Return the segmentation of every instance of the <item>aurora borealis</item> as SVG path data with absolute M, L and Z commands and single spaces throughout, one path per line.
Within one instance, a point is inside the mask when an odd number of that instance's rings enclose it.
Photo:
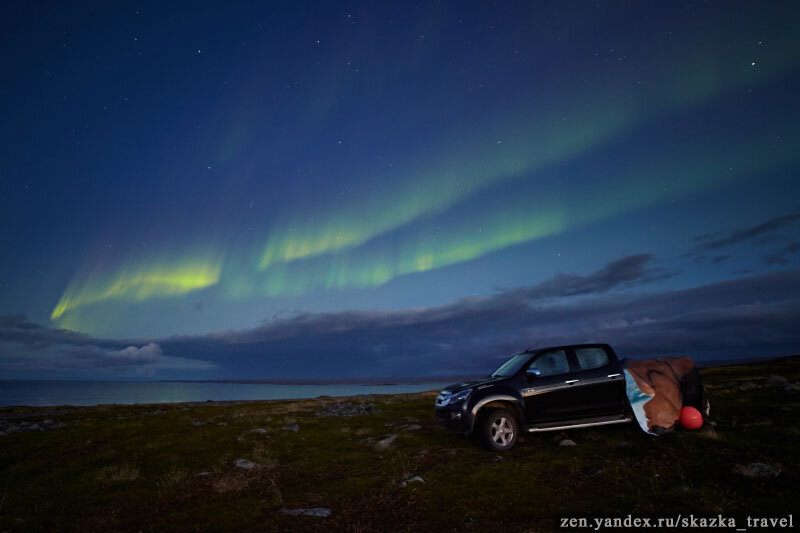
M 614 302 L 620 313 L 601 324 L 677 323 L 657 295 L 707 290 L 728 283 L 785 283 L 791 296 L 797 267 L 800 147 L 800 10 L 794 3 L 574 3 L 299 4 L 291 2 L 183 8 L 158 4 L 3 5 L 3 67 L 15 80 L 3 87 L 2 190 L 3 261 L 0 265 L 0 316 L 10 317 L 0 341 L 0 368 L 16 376 L 88 375 L 66 363 L 84 343 L 97 355 L 155 343 L 178 367 L 157 367 L 156 376 L 194 369 L 203 377 L 238 377 L 251 371 L 286 376 L 312 362 L 353 374 L 413 375 L 415 356 L 451 361 L 456 345 L 470 362 L 539 338 L 576 342 L 602 337 L 600 323 L 578 327 L 582 338 L 565 338 L 569 319 L 560 327 L 489 320 L 466 327 L 468 309 L 518 291 L 540 295 L 525 306 L 600 306 L 602 298 L 652 302 L 653 309 Z M 571 279 L 587 279 L 639 257 L 636 275 L 589 292 L 532 291 Z M 294 335 L 316 337 L 330 344 L 323 363 L 303 356 L 311 347 L 284 343 Z M 217 344 L 223 337 L 236 345 L 257 336 L 253 351 L 229 361 Z M 35 326 L 70 339 L 45 346 L 16 331 Z M 439 309 L 466 320 L 433 328 L 415 321 Z M 707 236 L 749 232 L 717 251 L 701 247 Z M 359 344 L 335 332 L 365 325 L 377 332 Z M 744 289 L 727 306 L 743 309 L 763 302 Z M 374 317 L 407 324 L 401 335 Z M 800 346 L 790 334 L 773 351 Z M 710 357 L 728 357 L 722 348 L 703 346 Z M 762 346 L 770 342 L 763 328 L 752 335 Z M 459 345 L 451 335 L 468 330 L 470 338 Z M 412 343 L 415 323 L 427 341 Z M 720 310 L 714 301 L 696 314 Z M 356 371 L 367 357 L 376 366 Z

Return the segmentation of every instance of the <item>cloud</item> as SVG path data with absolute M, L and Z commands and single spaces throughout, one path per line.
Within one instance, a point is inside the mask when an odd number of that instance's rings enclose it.
M 799 221 L 800 221 L 800 212 L 774 217 L 756 225 L 745 228 L 736 229 L 724 234 L 712 234 L 702 235 L 696 238 L 697 243 L 688 253 L 688 255 L 706 251 L 715 250 L 737 244 L 750 241 L 778 231 Z
M 23 317 L 7 317 L 0 321 L 0 370 L 5 375 L 60 375 L 69 370 L 90 378 L 99 375 L 157 375 L 173 378 L 323 378 L 445 375 L 488 372 L 509 354 L 539 342 L 541 346 L 585 342 L 609 342 L 624 356 L 687 355 L 699 360 L 706 359 L 780 355 L 800 352 L 800 334 L 796 327 L 796 317 L 800 315 L 800 270 L 745 277 L 693 288 L 636 294 L 618 290 L 669 275 L 653 266 L 651 255 L 641 254 L 616 260 L 596 271 L 583 276 L 562 274 L 532 286 L 503 290 L 487 296 L 467 298 L 442 306 L 385 311 L 357 310 L 322 313 L 300 313 L 270 320 L 253 328 L 202 335 L 123 341 L 91 338 L 30 323 Z
M 775 265 L 782 265 L 789 264 L 790 260 L 785 256 L 800 252 L 800 243 L 792 243 L 764 257 L 764 261 L 768 264 Z
M 123 362 L 125 364 L 146 364 L 155 363 L 158 358 L 162 355 L 160 346 L 153 341 L 141 347 L 129 346 L 121 350 L 108 353 L 110 360 Z
M 89 378 L 104 379 L 140 377 L 157 377 L 160 372 L 173 370 L 192 371 L 207 371 L 216 367 L 212 362 L 194 360 L 190 358 L 163 355 L 161 345 L 152 341 L 135 341 L 92 338 L 82 334 L 60 329 L 50 329 L 28 321 L 24 315 L 0 316 L 0 371 L 5 376 L 23 378 L 42 377 Z
M 653 260 L 652 254 L 638 254 L 624 257 L 609 263 L 601 269 L 586 276 L 559 274 L 550 280 L 538 284 L 526 290 L 527 298 L 538 298 L 561 297 L 604 293 L 627 284 L 633 284 L 646 283 L 666 279 L 676 274 L 660 269 L 649 267 Z
M 394 311 L 352 311 L 329 313 L 305 313 L 267 323 L 252 329 L 162 341 L 177 353 L 187 349 L 199 357 L 225 354 L 220 364 L 227 372 L 267 377 L 317 377 L 426 375 L 489 371 L 499 358 L 541 341 L 541 346 L 582 342 L 610 342 L 625 356 L 687 355 L 699 359 L 778 355 L 800 351 L 800 336 L 795 325 L 800 309 L 800 270 L 727 281 L 695 288 L 639 295 L 597 293 L 580 300 L 542 300 L 541 294 L 553 294 L 538 286 L 509 290 L 485 297 L 464 299 L 445 306 Z M 568 295 L 576 285 L 568 284 Z

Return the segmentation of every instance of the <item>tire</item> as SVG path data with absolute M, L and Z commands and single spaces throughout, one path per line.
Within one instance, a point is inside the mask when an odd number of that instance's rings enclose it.
M 496 451 L 503 451 L 510 450 L 517 442 L 519 435 L 519 425 L 514 414 L 508 410 L 504 409 L 492 409 L 487 415 L 482 418 L 480 430 L 480 434 L 484 444 L 489 450 Z

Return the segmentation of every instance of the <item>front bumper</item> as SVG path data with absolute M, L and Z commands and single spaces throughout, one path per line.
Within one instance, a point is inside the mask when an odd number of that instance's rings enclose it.
M 471 413 L 467 410 L 466 401 L 460 404 L 452 405 L 448 405 L 444 407 L 435 407 L 435 416 L 438 422 L 446 428 L 456 432 L 465 434 L 471 432 L 472 426 Z

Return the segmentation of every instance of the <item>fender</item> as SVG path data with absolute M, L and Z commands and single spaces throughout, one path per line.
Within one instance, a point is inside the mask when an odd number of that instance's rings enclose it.
M 477 401 L 470 410 L 471 414 L 470 430 L 474 430 L 475 423 L 478 413 L 483 406 L 494 401 L 503 401 L 512 403 L 520 409 L 524 414 L 524 408 L 520 400 L 513 396 L 506 394 L 492 394 Z

